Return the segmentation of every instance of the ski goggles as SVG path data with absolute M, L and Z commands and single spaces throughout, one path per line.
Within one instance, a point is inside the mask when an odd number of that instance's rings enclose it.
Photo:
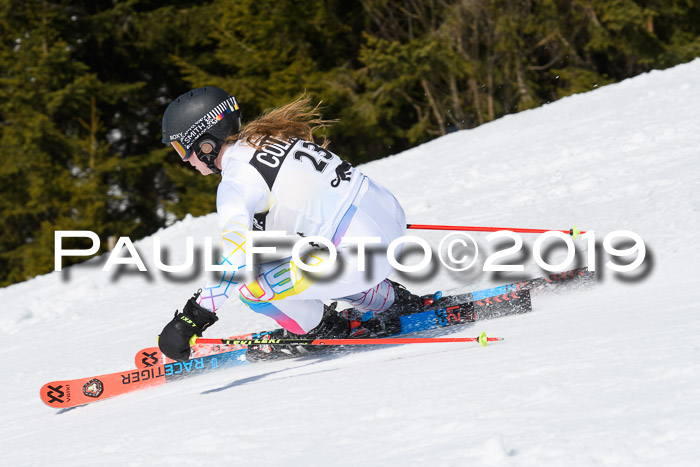
M 185 149 L 179 141 L 172 141 L 171 144 L 175 149 L 180 157 L 181 157 L 182 161 L 185 161 L 189 159 L 194 151 L 193 151 L 191 147 L 189 150 Z

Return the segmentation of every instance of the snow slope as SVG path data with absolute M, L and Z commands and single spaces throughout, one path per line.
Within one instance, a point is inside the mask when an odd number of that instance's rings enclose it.
M 454 133 L 403 153 L 363 166 L 363 171 L 391 189 L 406 208 L 409 222 L 567 229 L 574 223 L 598 233 L 600 284 L 593 290 L 533 297 L 534 313 L 491 321 L 458 331 L 455 335 L 475 335 L 482 330 L 508 340 L 485 348 L 447 344 L 396 346 L 346 354 L 233 368 L 59 413 L 41 403 L 37 393 L 43 382 L 131 369 L 135 351 L 155 343 L 155 335 L 200 284 L 204 275 L 169 277 L 158 272 L 113 274 L 101 272 L 98 260 L 0 289 L 0 361 L 4 381 L 0 388 L 0 465 L 185 465 L 261 463 L 280 465 L 464 465 L 563 466 L 616 465 L 696 465 L 700 450 L 700 283 L 695 272 L 700 250 L 695 243 L 700 225 L 700 88 L 700 59 L 665 71 L 656 71 L 537 109 L 511 115 L 476 129 Z M 481 273 L 484 257 L 468 272 L 454 273 L 440 267 L 420 276 L 397 277 L 419 294 L 437 289 L 463 291 L 509 282 L 511 278 L 542 275 L 531 254 L 535 235 L 525 235 L 526 252 L 506 259 L 526 264 L 525 274 Z M 603 265 L 610 257 L 602 251 L 602 237 L 619 228 L 639 233 L 647 245 L 647 260 L 636 274 L 615 274 Z M 216 235 L 216 217 L 188 218 L 158 233 L 174 264 L 183 259 L 184 237 Z M 231 300 L 208 336 L 273 328 L 274 323 Z M 444 233 L 414 231 L 436 247 Z M 151 237 L 136 244 L 144 259 L 152 253 Z M 586 265 L 586 242 L 578 241 L 577 264 Z M 473 234 L 484 251 L 495 251 L 482 234 Z M 556 263 L 565 253 L 555 248 L 550 259 Z

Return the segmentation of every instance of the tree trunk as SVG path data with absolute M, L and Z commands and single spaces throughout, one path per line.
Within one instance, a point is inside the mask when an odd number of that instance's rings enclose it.
M 431 90 L 428 83 L 425 78 L 421 78 L 421 84 L 430 106 L 437 121 L 439 126 L 440 135 L 446 135 L 445 120 L 434 98 Z
M 495 120 L 494 101 L 494 77 L 494 61 L 490 56 L 487 60 L 487 108 L 489 122 Z
M 463 129 L 467 127 L 465 123 L 466 116 L 462 108 L 461 100 L 459 94 L 457 82 L 455 75 L 451 73 L 449 79 L 449 84 L 452 103 L 454 119 L 454 122 L 458 129 Z
M 479 125 L 483 124 L 484 120 L 481 105 L 481 98 L 479 90 L 479 86 L 475 76 L 478 72 L 479 60 L 479 30 L 478 25 L 479 17 L 477 8 L 475 7 L 473 16 L 472 29 L 472 52 L 471 54 L 474 65 L 474 72 L 469 80 L 469 84 L 473 93 L 474 103 L 477 115 Z
M 518 87 L 518 92 L 520 96 L 519 103 L 523 103 L 525 108 L 526 109 L 531 107 L 533 99 L 528 90 L 523 71 L 520 61 L 520 56 L 516 53 L 514 57 L 517 87 Z M 519 104 L 519 110 L 521 110 L 521 106 Z

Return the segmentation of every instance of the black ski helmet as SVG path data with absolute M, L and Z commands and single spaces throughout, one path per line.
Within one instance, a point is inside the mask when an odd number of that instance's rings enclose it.
M 223 143 L 228 136 L 239 131 L 240 127 L 240 111 L 239 106 L 235 98 L 222 89 L 210 86 L 196 89 L 186 92 L 171 102 L 165 111 L 162 122 L 163 137 L 162 142 L 173 145 L 183 160 L 188 159 L 193 153 L 215 173 L 220 173 L 219 169 L 215 166 L 214 161 L 218 156 Z

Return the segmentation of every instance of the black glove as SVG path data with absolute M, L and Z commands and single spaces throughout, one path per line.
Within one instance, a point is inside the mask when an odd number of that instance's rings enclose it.
M 158 337 L 158 344 L 161 351 L 169 358 L 180 361 L 185 361 L 189 359 L 190 355 L 191 340 L 195 335 L 201 337 L 203 331 L 219 319 L 215 314 L 196 303 L 196 298 L 200 295 L 201 289 L 191 298 L 187 302 L 183 309 L 182 313 L 175 312 L 174 318 L 168 323 Z

